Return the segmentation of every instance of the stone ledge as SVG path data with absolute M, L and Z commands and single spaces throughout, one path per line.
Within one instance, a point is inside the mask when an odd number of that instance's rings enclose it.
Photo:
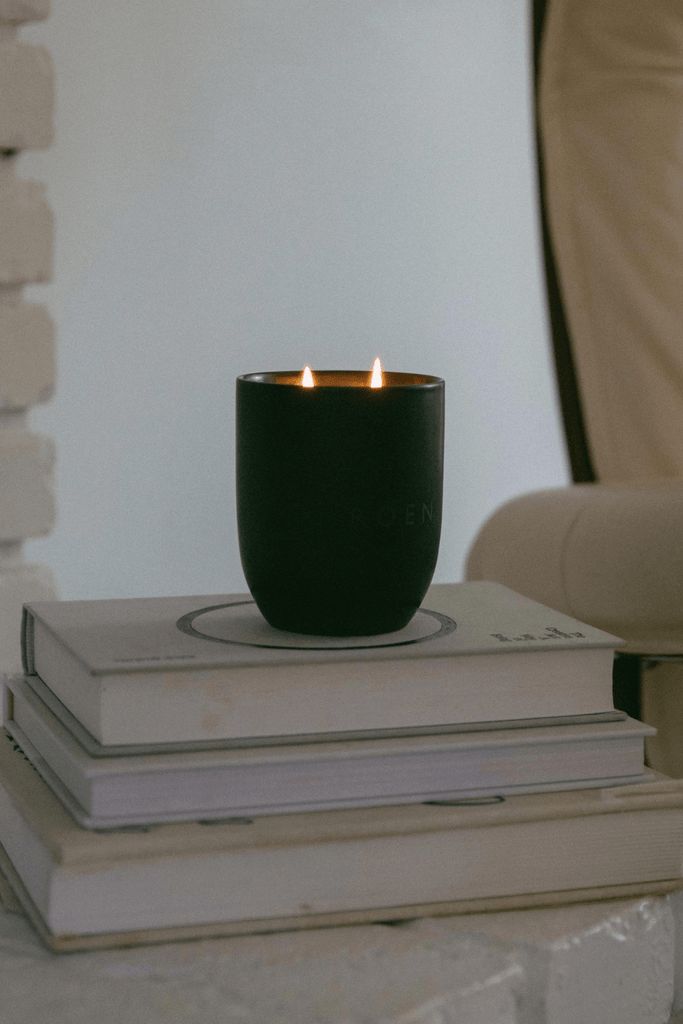
M 504 950 L 514 950 L 530 981 L 522 1006 L 524 1019 L 555 1024 L 665 1024 L 671 1010 L 674 993 L 674 918 L 671 901 L 675 896 L 599 902 L 562 907 L 448 918 L 448 933 L 473 935 Z M 441 924 L 440 918 L 418 923 L 421 931 L 438 939 Z
M 15 914 L 0 914 L 0 979 L 5 1013 L 18 1006 L 27 1020 L 50 1019 L 51 1024 L 78 1024 L 97 1020 L 98 1024 L 118 1024 L 122 1019 L 157 1024 L 195 1020 L 208 1024 L 234 1020 L 249 1024 L 481 1024 L 665 1024 L 669 1016 L 673 968 L 671 909 L 666 896 L 535 910 L 412 921 L 396 926 L 374 925 L 202 941 L 154 947 L 73 954 L 59 959 L 44 950 L 26 922 Z
M 103 1024 L 118 1024 L 121 1020 L 163 1024 L 194 1021 L 211 1024 L 232 1020 L 252 1024 L 342 1024 L 519 1024 L 516 1008 L 518 987 L 523 981 L 519 967 L 506 956 L 474 939 L 458 937 L 453 943 L 425 941 L 408 930 L 379 925 L 203 941 L 141 949 L 73 954 L 57 960 L 40 947 L 25 921 L 15 915 L 0 915 L 0 983 L 5 1014 L 21 1009 L 27 1020 L 50 1020 L 52 1024 L 93 1021 Z M 17 965 L 31 962 L 31 970 L 18 970 Z

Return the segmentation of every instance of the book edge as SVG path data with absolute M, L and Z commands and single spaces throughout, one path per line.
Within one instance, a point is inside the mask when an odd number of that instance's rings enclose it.
M 448 901 L 392 907 L 241 921 L 99 934 L 55 934 L 50 929 L 15 870 L 2 844 L 0 844 L 0 870 L 17 899 L 25 915 L 44 944 L 53 952 L 62 953 L 244 935 L 351 925 L 374 924 L 419 918 L 559 906 L 597 900 L 608 901 L 641 896 L 665 895 L 683 888 L 683 878 L 650 882 L 495 897 L 482 897 L 469 900 Z
M 450 736 L 456 734 L 524 728 L 541 728 L 571 725 L 607 724 L 627 720 L 628 714 L 616 709 L 579 715 L 551 716 L 516 719 L 507 719 L 426 726 L 410 726 L 382 729 L 357 730 L 317 733 L 293 734 L 152 743 L 104 744 L 99 742 L 36 673 L 23 675 L 23 681 L 41 702 L 45 704 L 70 734 L 90 756 L 97 758 L 120 757 L 182 752 L 198 752 L 227 749 L 245 749 L 251 747 L 296 745 L 376 739 L 388 739 L 434 735 Z M 14 676 L 7 679 L 11 687 Z
M 236 759 L 235 764 L 289 761 L 314 762 L 343 760 L 343 754 L 376 757 L 449 751 L 453 744 L 464 750 L 505 749 L 531 745 L 536 747 L 573 745 L 586 739 L 594 739 L 606 742 L 648 737 L 655 734 L 657 729 L 623 713 L 613 720 L 563 721 L 558 724 L 540 719 L 529 727 L 511 720 L 487 729 L 484 723 L 475 723 L 482 728 L 451 728 L 435 731 L 427 727 L 417 735 L 381 736 L 361 736 L 355 739 L 333 733 L 323 742 L 299 742 L 299 736 L 293 735 L 283 744 L 255 742 L 234 748 L 230 743 L 203 750 L 147 751 L 130 755 L 130 761 L 122 757 L 93 757 L 80 740 L 34 689 L 19 677 L 6 680 L 5 729 L 12 734 L 14 730 L 25 730 L 15 718 L 15 703 L 22 700 L 57 740 L 73 748 L 73 761 L 78 761 L 85 778 L 114 777 L 151 768 L 158 770 L 201 770 L 207 766 L 190 758 L 217 755 L 209 764 L 224 766 L 218 755 Z M 92 762 L 92 775 L 87 771 Z
M 0 784 L 15 811 L 50 852 L 57 863 L 69 865 L 102 863 L 130 855 L 131 843 L 137 847 L 135 853 L 141 860 L 204 851 L 251 849 L 285 844 L 295 846 L 317 843 L 352 841 L 362 838 L 444 831 L 453 828 L 491 827 L 542 820 L 559 820 L 625 812 L 683 808 L 683 780 L 662 780 L 613 787 L 516 797 L 509 799 L 523 802 L 521 807 L 506 801 L 501 805 L 430 806 L 421 804 L 380 808 L 386 814 L 378 815 L 378 808 L 267 816 L 254 819 L 256 834 L 249 837 L 229 824 L 218 823 L 209 827 L 183 823 L 173 823 L 151 827 L 148 834 L 129 835 L 124 832 L 90 833 L 75 822 L 30 762 L 24 764 L 24 755 L 19 751 L 11 771 L 2 771 L 2 761 L 9 767 L 14 751 L 7 749 L 0 756 Z M 315 836 L 300 825 L 309 826 L 314 817 L 318 826 Z M 384 818 L 381 829 L 377 827 L 378 816 Z M 39 810 L 47 803 L 47 812 Z M 582 799 L 589 792 L 590 800 Z
M 334 804 L 329 802 L 303 802 L 283 808 L 274 806 L 209 809 L 198 812 L 180 812 L 164 814 L 155 819 L 146 814 L 123 816 L 97 814 L 87 810 L 72 791 L 18 727 L 10 734 L 42 779 L 77 823 L 84 828 L 93 831 L 110 831 L 120 829 L 147 829 L 166 824 L 195 824 L 199 816 L 202 823 L 228 823 L 232 819 L 268 817 L 371 808 L 429 805 L 449 807 L 486 805 L 504 802 L 507 798 L 520 795 L 551 794 L 583 789 L 610 789 L 622 786 L 641 785 L 652 777 L 645 772 L 637 775 L 521 785 L 517 786 L 480 788 L 461 793 L 446 792 L 416 796 L 377 797 L 364 800 L 350 798 Z

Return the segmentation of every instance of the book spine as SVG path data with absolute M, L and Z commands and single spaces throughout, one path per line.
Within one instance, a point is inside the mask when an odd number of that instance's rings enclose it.
M 24 605 L 22 610 L 21 629 L 21 654 L 22 666 L 25 673 L 31 675 L 35 673 L 34 652 L 34 620 L 32 612 L 28 606 Z

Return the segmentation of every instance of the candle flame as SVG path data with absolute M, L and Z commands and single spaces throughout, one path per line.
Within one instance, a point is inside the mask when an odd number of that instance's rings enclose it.
M 382 369 L 379 357 L 375 359 L 373 366 L 370 384 L 370 388 L 381 388 L 383 385 L 383 380 Z
M 307 364 L 302 371 L 301 383 L 301 387 L 312 388 L 315 386 L 314 378 L 310 367 Z

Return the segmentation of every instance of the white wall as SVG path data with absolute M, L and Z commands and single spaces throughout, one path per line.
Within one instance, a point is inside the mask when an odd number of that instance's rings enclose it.
M 465 551 L 482 519 L 509 495 L 566 482 L 567 471 L 555 399 L 541 288 L 531 144 L 527 12 L 524 0 L 215 0 L 196 5 L 164 0 L 54 3 L 50 21 L 25 33 L 50 45 L 58 70 L 57 143 L 48 153 L 22 157 L 21 172 L 46 180 L 57 218 L 56 279 L 47 297 L 59 327 L 59 391 L 50 406 L 31 415 L 34 428 L 55 434 L 58 448 L 58 525 L 50 537 L 27 546 L 29 556 L 53 565 L 65 598 L 224 591 L 243 588 L 236 538 L 233 486 L 233 389 L 239 372 L 315 365 L 330 368 L 368 367 L 377 353 L 389 369 L 440 374 L 447 382 L 446 510 L 437 580 L 460 578 Z

